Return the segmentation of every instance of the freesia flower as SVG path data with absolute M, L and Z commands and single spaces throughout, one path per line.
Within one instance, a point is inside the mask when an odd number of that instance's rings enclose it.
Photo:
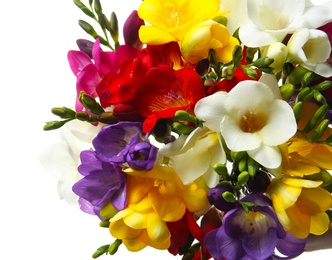
M 96 215 L 101 218 L 100 210 L 111 201 L 115 209 L 120 210 L 124 208 L 126 204 L 126 181 L 124 173 L 122 171 L 120 166 L 115 164 L 104 162 L 96 155 L 96 153 L 90 150 L 86 150 L 81 153 L 81 160 L 82 162 L 78 169 L 79 171 L 84 177 L 75 183 L 72 188 L 75 194 L 76 194 L 80 197 L 79 201 L 82 211 L 87 213 Z
M 156 160 L 158 149 L 143 138 L 142 129 L 142 123 L 138 122 L 120 122 L 116 124 L 104 126 L 93 141 L 96 155 L 102 160 L 106 162 L 129 165 L 131 167 L 138 170 L 151 170 Z
M 149 25 L 142 25 L 139 31 L 139 36 L 142 42 L 149 45 L 160 45 L 171 42 L 180 42 L 191 27 L 203 21 L 211 19 L 218 15 L 219 9 L 219 0 L 207 0 L 202 6 L 202 2 L 198 0 L 187 0 L 181 1 L 167 0 L 162 2 L 155 0 L 144 0 L 138 8 L 138 14 L 140 18 L 146 21 Z
M 319 75 L 326 77 L 332 77 L 332 67 L 327 63 L 327 59 L 330 57 L 331 51 L 331 46 L 328 37 L 326 33 L 320 30 L 303 28 L 303 29 L 297 31 L 292 35 L 287 44 L 289 52 L 289 61 L 293 63 L 298 64 L 307 69 L 314 72 Z
M 184 36 L 181 42 L 181 53 L 185 61 L 196 64 L 202 59 L 208 57 L 209 50 L 211 49 L 215 50 L 218 56 L 220 62 L 227 63 L 231 61 L 233 57 L 233 51 L 235 46 L 239 44 L 238 40 L 234 37 L 232 37 L 225 26 L 218 23 L 212 20 L 207 20 L 196 25 L 191 28 Z
M 214 187 L 218 182 L 218 177 L 215 173 L 213 166 L 218 162 L 226 163 L 226 155 L 219 142 L 218 135 L 217 133 L 207 128 L 197 128 L 188 135 L 182 135 L 174 141 L 165 145 L 159 149 L 159 154 L 169 158 L 168 165 L 174 169 L 184 184 L 188 184 L 200 178 L 203 178 L 205 184 L 209 187 Z M 206 162 L 203 164 L 200 162 L 202 161 Z
M 167 222 L 174 222 L 180 220 L 184 215 L 187 210 L 191 212 L 196 212 L 205 208 L 208 204 L 205 191 L 197 186 L 194 182 L 184 186 L 174 170 L 167 166 L 155 166 L 151 171 L 139 171 L 129 168 L 124 170 L 127 175 L 127 193 L 128 203 L 126 208 L 115 215 L 110 221 L 109 229 L 113 237 L 121 239 L 126 246 L 131 251 L 138 251 L 147 246 L 151 246 L 160 249 L 167 249 L 170 245 L 170 232 L 167 226 Z
M 223 222 L 220 228 L 211 231 L 204 237 L 204 243 L 211 255 L 216 259 L 220 259 L 225 258 L 229 260 L 246 259 L 269 259 L 273 255 L 276 248 L 285 256 L 294 257 L 302 253 L 307 241 L 289 237 L 278 220 L 276 215 L 271 206 L 271 201 L 266 197 L 259 193 L 252 193 L 244 197 L 241 201 L 254 203 L 254 206 L 247 212 L 240 206 L 227 212 L 223 218 Z M 286 247 L 281 245 L 292 243 L 292 247 Z
M 252 47 L 260 47 L 268 45 L 275 42 L 282 42 L 286 35 L 294 33 L 298 29 L 306 27 L 307 29 L 317 28 L 331 21 L 332 13 L 332 9 L 327 6 L 316 6 L 305 0 L 299 0 L 295 1 L 283 0 L 268 1 L 262 0 L 247 0 L 248 16 L 251 22 L 250 24 L 241 25 L 239 32 L 240 39 L 245 46 Z
M 139 38 L 138 33 L 139 29 L 143 24 L 144 26 L 144 21 L 138 17 L 138 13 L 135 9 L 128 17 L 125 22 L 123 28 L 123 35 L 125 43 L 126 44 L 134 47 L 138 49 L 142 49 L 143 45 Z
M 62 128 L 60 130 L 60 141 L 58 142 L 52 143 L 45 147 L 43 151 L 40 153 L 39 158 L 41 164 L 46 170 L 59 181 L 57 187 L 60 198 L 71 204 L 77 204 L 78 198 L 76 194 L 72 192 L 72 187 L 81 177 L 77 169 L 77 168 L 80 163 L 80 152 L 88 147 L 100 128 L 80 121 L 72 121 Z
M 313 181 L 304 179 L 288 177 L 285 177 L 281 179 L 274 179 L 271 183 L 267 190 L 267 194 L 271 197 L 274 210 L 275 210 L 279 220 L 283 227 L 294 236 L 300 238 L 305 238 L 310 234 L 320 235 L 324 233 L 328 230 L 330 223 L 329 216 L 324 212 L 332 206 L 332 194 L 319 186 L 323 183 L 320 181 Z
M 69 51 L 67 56 L 69 63 L 71 69 L 77 78 L 76 87 L 77 94 L 76 105 L 76 110 L 80 112 L 83 108 L 82 104 L 79 102 L 78 98 L 81 91 L 83 91 L 94 98 L 98 97 L 105 108 L 107 105 L 107 97 L 103 91 L 97 91 L 97 86 L 105 75 L 109 72 L 115 69 L 114 62 L 114 52 L 104 52 L 100 50 L 100 41 L 101 40 L 97 39 L 93 46 L 92 51 L 92 60 L 84 51 L 77 51 L 73 50 Z
M 273 63 L 269 66 L 275 69 L 274 70 L 275 73 L 281 71 L 288 57 L 288 49 L 284 44 L 280 42 L 275 42 L 277 43 L 273 43 L 268 46 L 264 47 L 262 52 L 262 56 L 274 59 Z
M 197 102 L 195 109 L 195 113 L 197 117 L 205 120 L 205 125 L 215 131 L 221 132 L 229 149 L 233 151 L 247 151 L 248 155 L 265 167 L 270 168 L 278 168 L 281 163 L 281 154 L 278 145 L 282 144 L 295 134 L 297 126 L 292 108 L 284 101 L 275 97 L 279 91 L 276 86 L 274 81 L 268 82 L 273 76 L 263 75 L 259 81 L 242 81 L 235 86 L 229 93 L 223 92 L 217 92 L 210 96 L 204 98 Z M 270 85 L 267 85 L 261 82 L 266 82 Z

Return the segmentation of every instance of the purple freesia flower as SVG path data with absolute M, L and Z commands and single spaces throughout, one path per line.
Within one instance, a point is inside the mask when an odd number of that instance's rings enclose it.
M 106 203 L 111 202 L 116 209 L 121 210 L 126 206 L 126 179 L 125 175 L 122 171 L 122 169 L 119 165 L 110 163 L 104 162 L 97 156 L 95 152 L 91 150 L 81 152 L 81 164 L 78 168 L 79 171 L 84 177 L 73 185 L 73 191 L 80 197 L 79 202 L 83 211 L 91 214 L 95 214 L 100 217 L 99 213 L 101 209 Z
M 105 126 L 102 128 L 97 136 L 93 141 L 95 151 L 99 158 L 106 162 L 122 164 L 127 163 L 131 167 L 137 170 L 151 170 L 156 160 L 158 149 L 142 138 L 142 123 L 138 122 L 118 122 L 120 123 Z
M 288 259 L 292 258 L 302 253 L 306 243 L 306 239 L 298 239 L 287 233 L 283 228 L 278 220 L 276 215 L 272 208 L 270 199 L 259 193 L 253 193 L 244 197 L 241 201 L 254 203 L 254 206 L 251 207 L 247 213 L 241 205 L 226 213 L 223 219 L 223 225 L 219 228 L 211 231 L 204 237 L 204 243 L 207 249 L 212 256 L 217 259 L 225 258 L 228 260 L 247 259 L 258 260 L 278 258 L 274 253 L 276 249 Z

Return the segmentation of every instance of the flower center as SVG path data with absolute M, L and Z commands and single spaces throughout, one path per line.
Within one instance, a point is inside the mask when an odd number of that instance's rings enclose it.
M 240 118 L 239 125 L 242 131 L 250 133 L 253 133 L 258 131 L 262 129 L 266 124 L 268 120 L 268 116 L 266 112 L 262 111 L 251 111 L 247 112 Z

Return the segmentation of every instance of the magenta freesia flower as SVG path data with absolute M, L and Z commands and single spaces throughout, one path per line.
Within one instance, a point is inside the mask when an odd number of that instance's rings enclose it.
M 103 92 L 101 93 L 97 93 L 96 87 L 107 73 L 115 70 L 115 64 L 114 60 L 115 56 L 115 52 L 107 52 L 101 51 L 100 46 L 100 41 L 101 40 L 97 39 L 93 46 L 92 51 L 92 60 L 86 52 L 73 50 L 69 51 L 67 56 L 71 70 L 75 74 L 77 78 L 76 85 L 77 94 L 76 105 L 76 110 L 79 111 L 83 109 L 83 106 L 79 103 L 78 97 L 81 91 L 83 91 L 92 96 L 96 98 L 99 97 L 102 105 L 107 106 L 107 94 Z
M 250 208 L 247 213 L 241 205 L 227 212 L 223 218 L 223 224 L 219 229 L 215 229 L 211 231 L 205 236 L 204 243 L 211 255 L 216 259 L 226 258 L 227 260 L 248 259 L 256 260 L 267 259 L 271 259 L 276 248 L 284 255 L 291 257 L 295 257 L 303 252 L 306 243 L 306 239 L 299 239 L 292 236 L 285 231 L 278 220 L 276 215 L 272 208 L 270 199 L 259 193 L 251 193 L 243 198 L 241 201 L 254 203 L 254 206 Z

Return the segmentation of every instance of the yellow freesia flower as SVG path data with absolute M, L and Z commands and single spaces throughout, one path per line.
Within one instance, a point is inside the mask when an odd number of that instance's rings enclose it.
M 321 181 L 314 181 L 297 178 L 286 177 L 281 179 L 274 179 L 268 188 L 267 193 L 272 200 L 273 207 L 277 215 L 280 222 L 286 231 L 299 238 L 305 238 L 310 234 L 321 235 L 327 231 L 330 223 L 329 218 L 325 211 L 329 209 L 332 205 L 332 195 L 323 188 L 319 187 L 322 183 Z
M 131 251 L 138 251 L 148 246 L 160 249 L 167 249 L 170 245 L 170 232 L 167 226 L 167 222 L 174 222 L 180 220 L 184 215 L 186 211 L 195 212 L 205 209 L 208 204 L 206 191 L 200 188 L 194 182 L 188 185 L 183 185 L 176 173 L 171 167 L 165 166 L 156 166 L 150 171 L 140 171 L 129 168 L 124 170 L 127 175 L 127 190 L 128 206 L 123 210 L 118 212 L 110 221 L 109 230 L 113 237 L 121 239 L 126 246 Z
M 214 49 L 217 53 L 220 62 L 226 63 L 231 61 L 233 57 L 233 51 L 235 46 L 239 45 L 239 41 L 234 37 L 231 36 L 228 30 L 225 26 L 218 23 L 212 20 L 208 20 L 198 24 L 194 26 L 185 34 L 183 39 L 181 42 L 181 53 L 185 61 L 195 64 L 199 62 L 202 58 L 207 58 L 210 49 Z
M 305 175 L 310 175 L 315 174 L 321 172 L 322 169 L 327 170 L 332 170 L 332 147 L 328 145 L 320 143 L 307 141 L 300 133 L 296 133 L 287 143 L 280 147 L 283 157 L 282 167 L 285 174 L 302 177 Z M 304 104 L 302 112 L 299 119 L 298 126 L 300 130 L 304 129 L 306 125 L 309 121 L 314 115 L 318 108 L 319 108 L 317 104 L 306 102 Z M 321 138 L 322 141 L 332 134 L 332 129 L 329 127 Z M 311 136 L 313 131 L 311 131 L 307 136 Z
M 222 14 L 219 10 L 220 4 L 220 0 L 206 0 L 203 5 L 201 0 L 167 0 L 163 1 L 155 0 L 144 0 L 138 8 L 138 13 L 139 17 L 151 25 L 144 25 L 140 27 L 139 34 L 139 38 L 143 43 L 153 45 L 165 44 L 173 41 L 177 42 L 181 41 L 186 32 L 195 25 L 203 21 L 211 19 Z
M 288 175 L 302 177 L 306 175 L 310 175 L 320 173 L 322 169 L 327 170 L 332 170 L 332 147 L 324 144 L 314 143 L 307 141 L 301 134 L 297 134 L 289 140 L 286 145 L 281 148 L 283 156 L 282 169 L 284 173 Z

